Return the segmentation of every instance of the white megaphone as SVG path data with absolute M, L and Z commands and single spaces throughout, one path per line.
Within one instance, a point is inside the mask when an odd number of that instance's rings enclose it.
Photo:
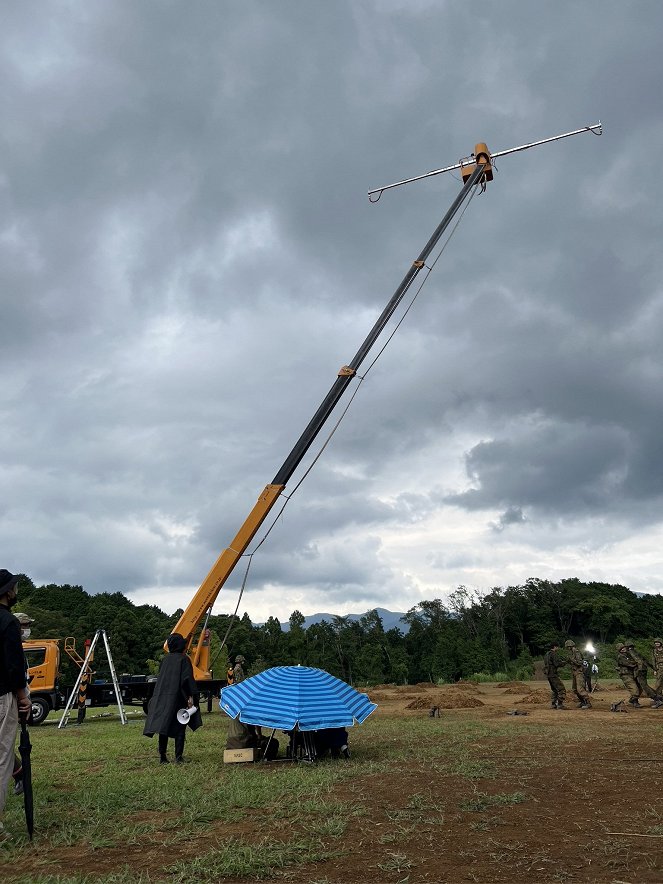
M 177 721 L 183 725 L 187 725 L 192 717 L 197 713 L 197 707 L 193 706 L 194 707 L 180 709 L 177 713 Z

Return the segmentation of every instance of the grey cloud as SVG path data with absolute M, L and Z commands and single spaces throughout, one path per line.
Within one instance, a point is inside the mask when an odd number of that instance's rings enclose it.
M 543 423 L 536 426 L 516 428 L 511 438 L 479 443 L 467 455 L 467 472 L 476 487 L 448 497 L 448 501 L 472 509 L 506 506 L 512 513 L 529 506 L 556 513 L 577 514 L 581 512 L 610 511 L 615 498 L 619 499 L 626 472 L 628 439 L 616 428 Z
M 510 506 L 501 514 L 497 522 L 490 523 L 490 527 L 495 531 L 499 532 L 503 531 L 511 525 L 524 523 L 526 519 L 525 515 L 520 507 L 516 506 Z
M 604 118 L 605 137 L 587 135 L 504 159 L 487 194 L 475 198 L 414 308 L 369 377 L 330 446 L 256 562 L 252 592 L 269 583 L 303 586 L 317 579 L 340 599 L 396 594 L 408 566 L 386 568 L 380 532 L 413 530 L 445 510 L 489 510 L 495 527 L 525 529 L 518 517 L 558 520 L 599 512 L 653 527 L 659 522 L 661 335 L 660 181 L 645 171 L 663 124 L 649 93 L 663 75 L 658 7 L 623 3 L 558 4 L 546 11 L 514 2 L 462 5 L 429 3 L 286 3 L 149 3 L 14 5 L 4 14 L 0 71 L 3 76 L 0 253 L 2 476 L 25 519 L 3 522 L 7 565 L 47 580 L 70 579 L 92 589 L 190 585 L 202 577 L 285 457 L 344 362 L 349 360 L 455 194 L 457 184 L 444 176 L 395 191 L 369 206 L 366 189 L 453 162 L 484 138 L 495 151 Z M 469 487 L 439 475 L 449 449 L 467 438 Z M 332 550 L 351 531 L 362 554 L 352 557 Z M 440 551 L 441 572 L 461 568 L 452 549 Z

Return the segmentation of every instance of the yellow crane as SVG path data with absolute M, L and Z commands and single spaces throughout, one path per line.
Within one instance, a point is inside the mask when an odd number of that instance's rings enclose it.
M 419 255 L 413 262 L 405 276 L 352 360 L 340 368 L 334 383 L 274 478 L 263 490 L 252 509 L 227 547 L 221 553 L 189 603 L 172 631 L 184 635 L 197 682 L 211 681 L 210 662 L 210 634 L 205 623 L 217 596 L 253 538 L 281 495 L 288 481 L 329 417 L 394 312 L 418 275 L 425 266 L 426 261 L 454 217 L 478 184 L 485 188 L 486 183 L 493 180 L 493 163 L 495 158 L 585 132 L 601 135 L 603 126 L 599 123 L 576 130 L 491 154 L 485 142 L 478 143 L 471 155 L 455 164 L 369 191 L 368 195 L 371 202 L 376 202 L 385 190 L 456 169 L 460 170 L 464 185 Z

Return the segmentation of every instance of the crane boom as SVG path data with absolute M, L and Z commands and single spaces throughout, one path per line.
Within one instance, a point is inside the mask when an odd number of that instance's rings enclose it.
M 272 483 L 266 486 L 229 546 L 220 555 L 172 630 L 184 636 L 192 661 L 195 679 L 203 682 L 211 678 L 209 667 L 209 631 L 202 628 L 194 648 L 193 642 L 195 632 L 206 612 L 210 611 L 221 589 L 279 497 L 293 473 L 312 444 L 404 296 L 421 270 L 446 229 L 475 186 L 486 177 L 486 170 L 490 168 L 490 156 L 477 156 L 476 164 L 460 191 L 417 258 L 412 264 L 390 300 L 350 363 L 340 369 L 331 388 L 274 478 Z

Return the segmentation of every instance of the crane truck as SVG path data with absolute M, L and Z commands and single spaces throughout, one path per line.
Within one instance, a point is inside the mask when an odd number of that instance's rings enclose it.
M 582 133 L 602 134 L 601 122 L 576 130 L 491 154 L 485 142 L 477 143 L 472 154 L 456 164 L 376 189 L 368 192 L 369 201 L 376 202 L 385 190 L 448 171 L 460 170 L 463 186 L 421 252 L 414 261 L 352 360 L 341 368 L 329 391 L 271 482 L 264 488 L 255 504 L 227 548 L 223 550 L 171 631 L 179 633 L 184 637 L 196 680 L 200 685 L 211 682 L 209 634 L 207 622 L 218 594 L 284 490 L 287 483 L 315 440 L 395 311 L 421 271 L 452 220 L 477 186 L 483 191 L 493 178 L 495 158 Z
M 198 687 L 208 698 L 208 708 L 211 708 L 211 698 L 225 682 L 214 679 L 210 661 L 210 634 L 207 623 L 217 596 L 283 492 L 288 482 L 315 440 L 395 311 L 421 271 L 452 220 L 477 186 L 484 190 L 487 183 L 493 180 L 494 158 L 585 132 L 602 135 L 601 122 L 577 130 L 491 154 L 485 142 L 478 143 L 470 156 L 453 165 L 376 189 L 368 192 L 369 200 L 376 203 L 385 190 L 448 171 L 459 169 L 463 183 L 462 188 L 424 247 L 409 269 L 352 360 L 340 368 L 329 391 L 271 482 L 263 490 L 229 545 L 221 553 L 172 630 L 184 637 Z M 57 671 L 55 650 L 50 642 L 41 643 L 53 662 L 47 665 L 42 689 L 36 672 L 33 683 L 33 697 L 57 709 L 58 697 L 57 684 L 53 674 Z M 133 676 L 129 682 L 119 680 L 128 702 L 138 701 L 146 705 L 152 692 L 154 681 L 144 676 Z M 97 695 L 101 705 L 107 698 L 102 687 Z
M 62 639 L 29 639 L 22 642 L 27 666 L 32 707 L 30 721 L 33 726 L 41 725 L 50 712 L 64 710 L 74 685 L 63 682 L 61 668 L 61 646 L 80 671 L 85 666 L 85 659 L 77 651 L 74 637 Z M 89 707 L 106 707 L 117 704 L 113 682 L 107 678 L 97 678 L 91 664 L 93 659 L 88 659 L 86 677 L 82 680 L 83 689 L 79 688 L 79 722 L 82 718 L 80 710 Z M 140 705 L 145 713 L 154 690 L 156 675 L 120 673 L 117 678 L 123 705 Z M 226 683 L 225 676 L 222 680 L 211 677 L 198 683 L 202 699 L 207 701 L 209 711 L 212 707 L 212 701 Z M 90 642 L 89 638 L 85 643 L 86 653 Z
M 477 144 L 472 162 L 463 168 L 463 187 L 421 252 L 411 265 L 402 281 L 352 360 L 340 368 L 332 386 L 270 484 L 264 488 L 258 499 L 227 548 L 223 550 L 172 630 L 185 638 L 187 650 L 193 665 L 194 677 L 199 685 L 211 681 L 209 635 L 207 622 L 218 594 L 284 490 L 287 483 L 311 446 L 405 295 L 422 269 L 426 266 L 426 261 L 456 214 L 476 186 L 492 179 L 491 157 L 485 144 Z
M 30 639 L 23 641 L 23 650 L 26 659 L 32 707 L 30 721 L 33 726 L 41 725 L 50 712 L 64 709 L 73 686 L 63 684 L 61 670 L 61 639 Z M 141 705 L 145 710 L 154 689 L 155 676 L 122 674 L 117 678 L 124 705 Z M 84 707 L 107 707 L 116 703 L 114 687 L 110 680 L 103 678 L 96 679 L 89 663 L 85 689 Z M 74 637 L 66 637 L 64 641 L 64 651 L 80 670 L 84 664 L 84 658 L 77 653 Z

